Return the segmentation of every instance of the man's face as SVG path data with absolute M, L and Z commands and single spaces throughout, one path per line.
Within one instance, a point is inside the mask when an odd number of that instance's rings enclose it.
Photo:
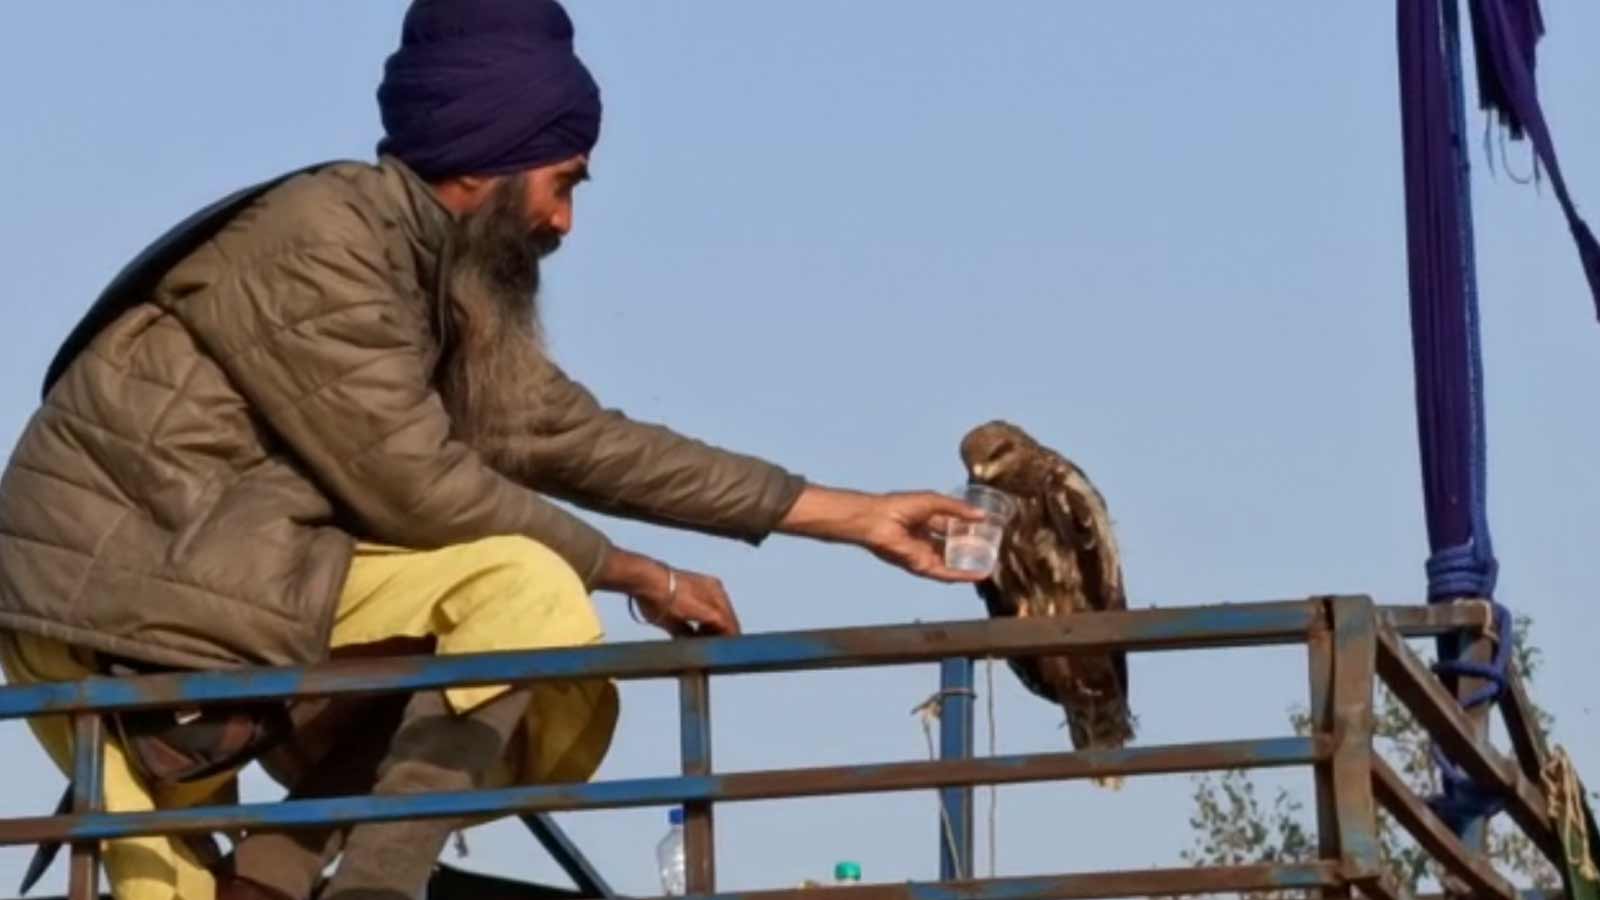
M 587 157 L 578 156 L 556 163 L 486 181 L 475 205 L 460 215 L 456 225 L 456 244 L 461 264 L 475 270 L 510 308 L 531 304 L 539 285 L 539 261 L 557 250 L 573 224 L 573 193 L 577 185 L 588 178 Z
M 474 203 L 460 212 L 454 225 L 452 262 L 447 289 L 451 315 L 451 340 L 440 384 L 460 435 L 470 439 L 481 452 L 493 453 L 493 434 L 511 410 L 526 402 L 537 356 L 539 338 L 538 307 L 541 259 L 555 251 L 572 226 L 572 193 L 587 176 L 587 158 L 576 157 L 562 162 L 482 182 Z
M 589 177 L 587 156 L 579 155 L 560 162 L 530 170 L 521 177 L 523 208 L 528 218 L 530 233 L 548 232 L 563 237 L 570 233 L 573 225 L 573 195 L 575 188 Z

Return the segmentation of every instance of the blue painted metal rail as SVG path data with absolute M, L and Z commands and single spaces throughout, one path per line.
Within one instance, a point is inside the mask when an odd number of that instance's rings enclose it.
M 851 897 L 1101 897 L 1313 888 L 1335 893 L 1357 886 L 1376 896 L 1399 896 L 1383 878 L 1376 842 L 1375 810 L 1382 801 L 1448 866 L 1479 891 L 1512 900 L 1510 889 L 1478 856 L 1437 831 L 1423 803 L 1393 781 L 1371 749 L 1371 702 L 1375 680 L 1383 676 L 1470 771 L 1501 780 L 1516 796 L 1510 812 L 1545 847 L 1551 836 L 1536 784 L 1467 728 L 1447 692 L 1409 654 L 1401 635 L 1429 636 L 1483 628 L 1485 611 L 1471 606 L 1379 609 L 1363 597 L 1097 613 L 1063 621 L 984 621 L 863 628 L 461 656 L 348 661 L 301 669 L 238 670 L 0 688 L 0 719 L 48 713 L 72 715 L 77 725 L 78 791 L 71 813 L 0 820 L 0 846 L 62 840 L 74 844 L 70 892 L 78 900 L 97 895 L 98 841 L 137 835 L 279 830 L 378 820 L 473 817 L 677 804 L 687 807 L 690 893 L 715 895 L 714 810 L 721 803 L 788 797 L 936 789 L 941 799 L 940 882 L 841 889 Z M 111 710 L 198 705 L 252 699 L 409 691 L 467 685 L 579 678 L 679 678 L 681 706 L 681 775 L 579 784 L 536 785 L 456 793 L 337 798 L 112 814 L 99 811 L 98 764 L 104 739 L 100 714 Z M 1285 766 L 1311 766 L 1318 778 L 1322 858 L 1310 863 L 1077 874 L 974 880 L 970 792 L 977 785 Z M 1310 735 L 1115 750 L 973 758 L 970 663 L 973 657 L 1273 645 L 1307 645 L 1314 727 Z M 941 758 L 933 761 L 725 773 L 715 772 L 711 756 L 711 680 L 722 674 L 900 664 L 940 661 L 945 704 Z M 540 835 L 586 894 L 605 894 L 605 884 L 558 831 Z M 772 891 L 738 896 L 784 897 L 794 892 Z

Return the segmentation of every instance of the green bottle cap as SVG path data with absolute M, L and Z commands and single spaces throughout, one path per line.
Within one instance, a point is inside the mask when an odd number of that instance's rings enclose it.
M 862 876 L 861 867 L 856 861 L 841 861 L 834 866 L 834 881 L 848 881 L 859 882 Z

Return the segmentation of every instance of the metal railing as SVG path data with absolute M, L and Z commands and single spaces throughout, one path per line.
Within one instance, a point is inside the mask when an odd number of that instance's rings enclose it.
M 842 900 L 910 900 L 914 898 L 1075 898 L 1297 890 L 1347 897 L 1353 887 L 1375 898 L 1403 898 L 1404 891 L 1383 874 L 1376 813 L 1381 804 L 1441 865 L 1450 880 L 1477 895 L 1513 900 L 1518 894 L 1479 852 L 1456 837 L 1373 750 L 1374 689 L 1381 678 L 1447 753 L 1477 779 L 1504 792 L 1511 817 L 1560 869 L 1561 849 L 1546 809 L 1538 774 L 1545 747 L 1517 681 L 1503 706 L 1517 756 L 1508 760 L 1490 745 L 1482 716 L 1463 713 L 1451 693 L 1408 648 L 1402 638 L 1459 635 L 1482 644 L 1490 615 L 1483 604 L 1379 608 L 1363 596 L 1110 612 L 1059 619 L 999 620 L 857 628 L 472 655 L 350 660 L 300 669 L 261 669 L 92 679 L 0 688 L 0 718 L 66 713 L 75 719 L 75 792 L 70 814 L 0 819 L 0 845 L 71 842 L 70 896 L 75 900 L 98 896 L 98 842 L 119 837 L 290 829 L 411 818 L 474 817 L 684 804 L 690 894 L 715 895 L 715 804 L 775 798 L 937 789 L 953 835 L 941 828 L 941 882 L 834 888 Z M 274 698 L 407 692 L 425 689 L 594 677 L 621 679 L 678 678 L 681 704 L 681 775 L 399 796 L 359 796 L 112 814 L 101 811 L 102 712 Z M 1308 735 L 1090 751 L 973 758 L 971 703 L 949 703 L 942 718 L 942 758 L 932 761 L 718 773 L 711 755 L 711 678 L 719 675 L 940 662 L 944 690 L 969 688 L 974 657 L 1305 644 L 1312 729 Z M 972 874 L 972 788 L 981 785 L 1294 766 L 1312 767 L 1317 791 L 1318 858 L 1309 862 L 952 880 L 954 873 Z M 800 891 L 776 890 L 725 896 L 783 899 Z M 564 836 L 539 834 L 559 856 Z

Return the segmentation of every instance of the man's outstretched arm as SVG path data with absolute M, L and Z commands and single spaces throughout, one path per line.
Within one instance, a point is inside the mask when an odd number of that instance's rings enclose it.
M 586 388 L 568 378 L 556 365 L 541 360 L 546 373 L 520 416 L 509 416 L 487 440 L 494 446 L 480 448 L 508 475 L 536 489 L 596 511 L 758 542 L 774 531 L 864 547 L 884 559 L 920 575 L 947 580 L 969 580 L 944 568 L 925 529 L 940 516 L 970 514 L 966 507 L 949 498 L 927 493 L 877 495 L 807 485 L 804 479 L 762 459 L 717 448 L 658 425 L 636 421 L 615 410 L 603 408 Z
M 505 474 L 539 491 L 593 511 L 758 543 L 772 532 L 801 495 L 805 479 L 765 460 L 715 447 L 660 425 L 633 420 L 619 411 L 602 407 L 591 393 L 548 360 L 540 359 L 541 373 L 523 406 L 505 415 L 490 433 L 476 435 L 473 443 Z
M 953 498 L 930 492 L 873 494 L 814 486 L 807 486 L 778 525 L 780 532 L 832 542 L 854 544 L 913 574 L 941 581 L 964 582 L 979 580 L 971 573 L 947 568 L 935 535 L 943 532 L 949 518 L 980 520 L 983 514 Z
M 952 582 L 974 581 L 978 576 L 946 568 L 933 536 L 950 517 L 979 518 L 982 514 L 952 499 L 935 493 L 869 494 L 807 485 L 776 527 L 779 531 L 797 536 L 863 547 L 884 560 L 923 577 Z M 659 561 L 613 546 L 602 567 L 595 587 L 624 594 L 637 600 L 646 619 L 673 634 L 737 634 L 740 630 L 738 617 L 722 583 L 712 576 L 672 569 Z

